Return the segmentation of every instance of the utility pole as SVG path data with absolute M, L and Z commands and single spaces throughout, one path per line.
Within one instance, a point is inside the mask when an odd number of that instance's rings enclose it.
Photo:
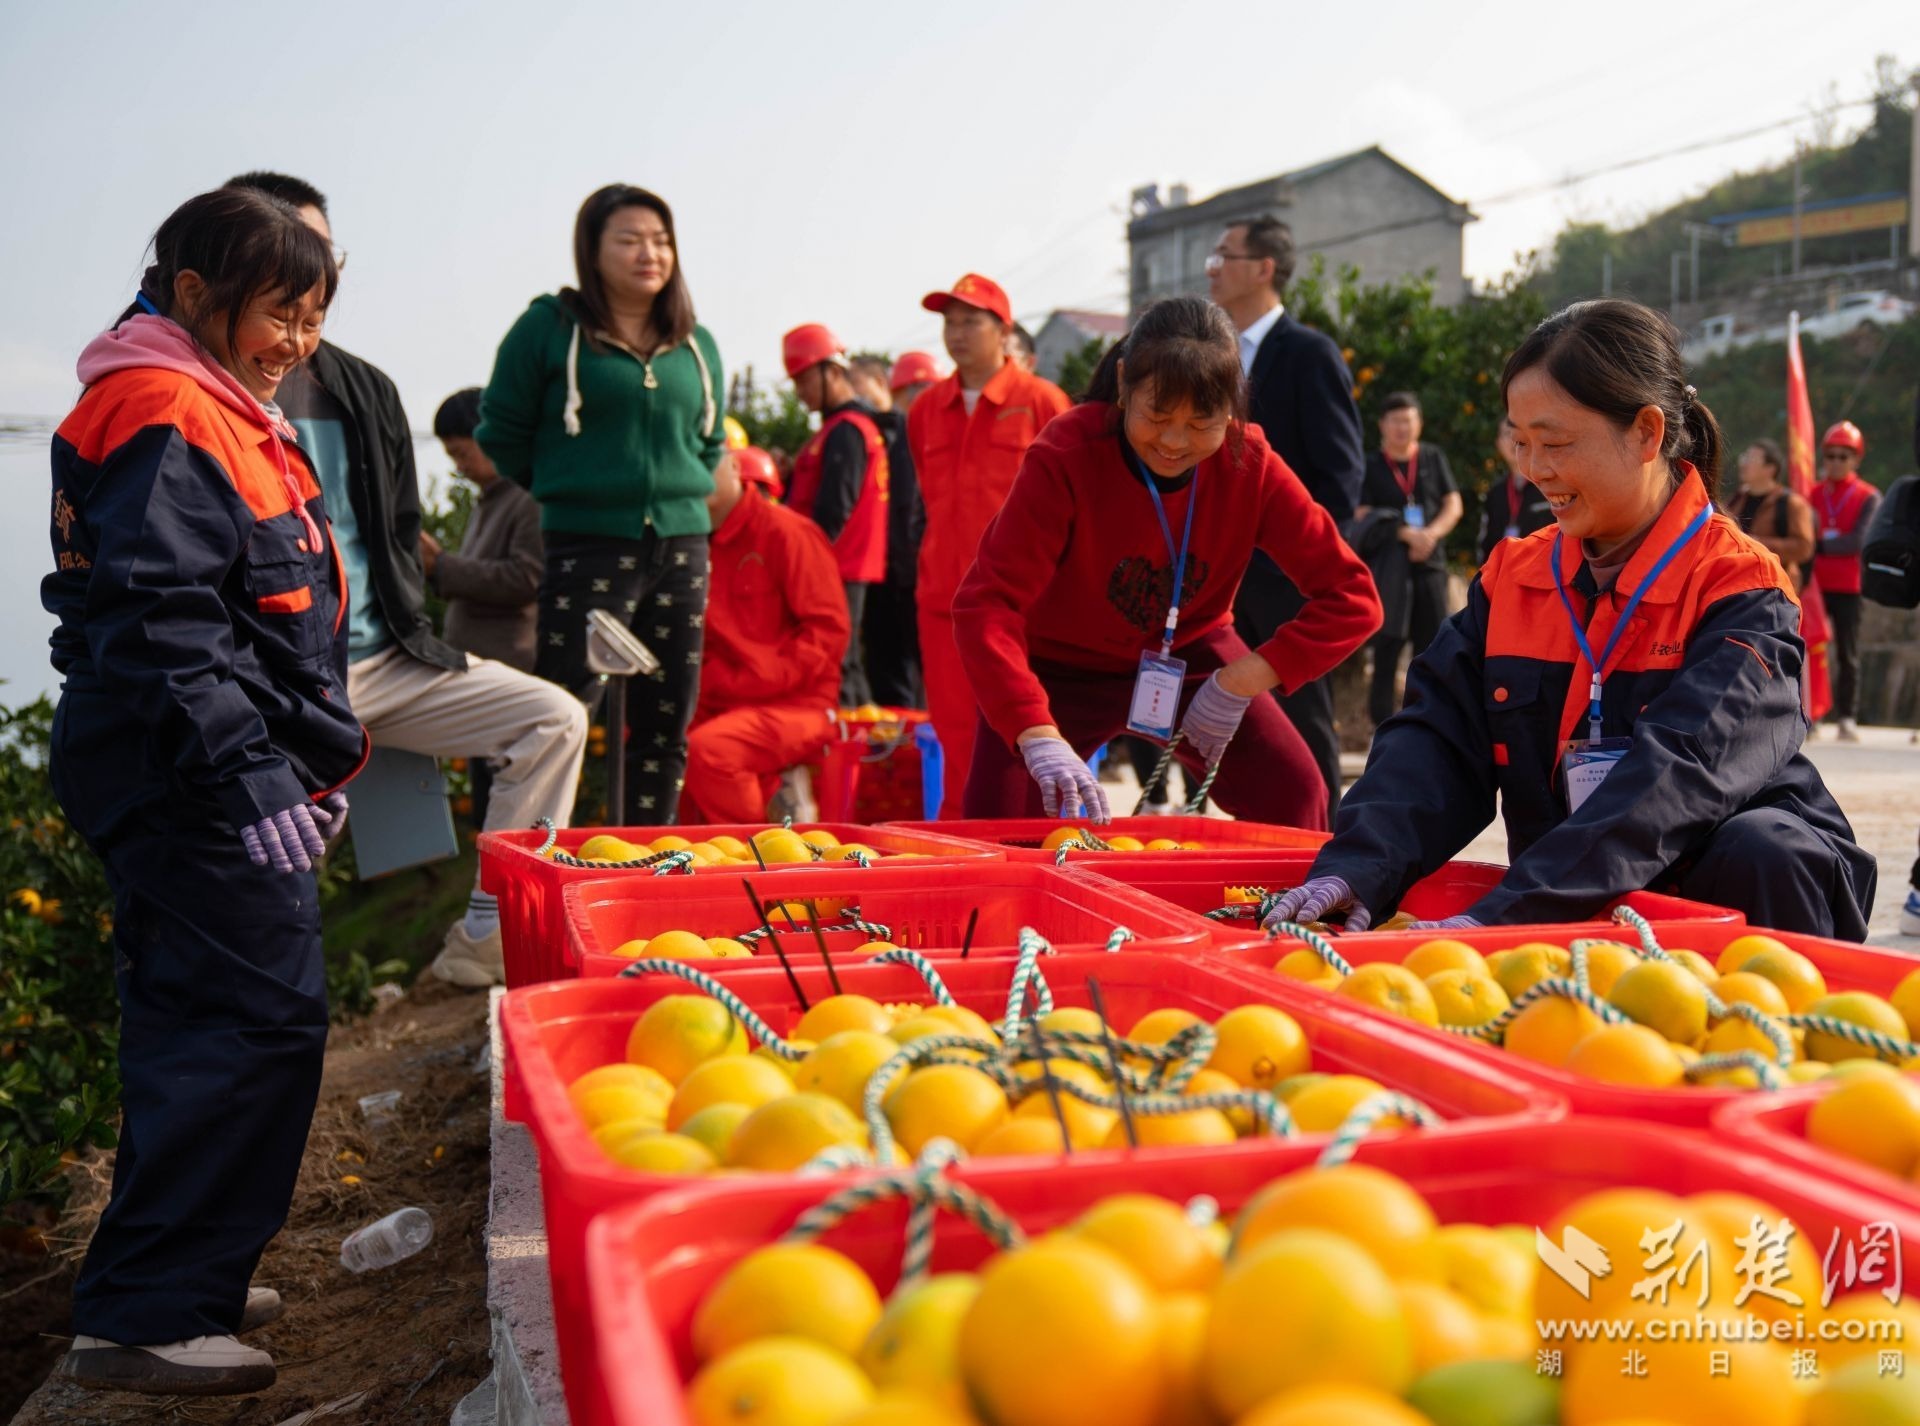
M 1689 301 L 1696 304 L 1700 301 L 1700 251 L 1702 238 L 1709 238 L 1725 247 L 1731 239 L 1731 232 L 1709 225 L 1689 221 L 1683 223 L 1682 228 L 1689 240 L 1689 260 L 1690 266 L 1689 289 Z
M 1804 192 L 1801 179 L 1802 169 L 1802 145 L 1796 141 L 1793 172 L 1791 262 L 1791 273 L 1797 277 L 1801 271 L 1802 226 L 1804 203 Z
M 1670 293 L 1669 314 L 1675 311 L 1679 305 L 1681 254 L 1678 250 L 1670 254 Z
M 1602 280 L 1602 296 L 1612 296 L 1612 270 L 1613 264 L 1611 252 L 1603 253 Z
M 1909 202 L 1907 223 L 1908 256 L 1920 264 L 1920 103 L 1916 102 L 1912 126 L 1912 139 Z M 1916 101 L 1920 100 L 1920 69 L 1916 69 L 1910 77 L 1916 92 Z

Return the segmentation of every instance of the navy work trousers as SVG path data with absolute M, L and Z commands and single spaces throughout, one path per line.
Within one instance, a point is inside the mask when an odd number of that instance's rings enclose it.
M 75 1292 L 74 1331 L 130 1346 L 235 1332 L 258 1259 L 286 1219 L 318 1094 L 328 1022 L 316 876 L 255 867 L 230 824 L 213 812 L 169 814 L 154 802 L 130 809 L 101 778 L 100 767 L 122 759 L 85 757 L 85 732 L 64 716 L 55 738 L 54 783 L 68 816 L 101 856 L 115 900 L 113 940 L 122 1029 L 119 1051 L 124 1114 L 110 1201 L 93 1236 Z

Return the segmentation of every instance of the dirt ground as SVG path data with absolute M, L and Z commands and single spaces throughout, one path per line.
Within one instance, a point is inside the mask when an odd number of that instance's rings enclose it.
M 12 1426 L 120 1426 L 161 1421 L 209 1426 L 284 1426 L 329 1420 L 439 1425 L 490 1370 L 484 1244 L 488 1191 L 488 1079 L 474 1069 L 486 1042 L 486 998 L 426 980 L 361 1022 L 333 1030 L 320 1100 L 288 1225 L 267 1249 L 254 1282 L 281 1291 L 286 1314 L 247 1339 L 275 1355 L 280 1377 L 274 1389 L 251 1397 L 199 1399 L 94 1394 L 41 1383 L 65 1350 L 71 1285 L 91 1224 L 105 1200 L 112 1155 L 97 1155 L 75 1166 L 76 1188 L 64 1218 L 46 1229 L 44 1246 L 26 1232 L 0 1242 L 0 1419 L 17 1410 Z M 426 1250 L 386 1271 L 356 1277 L 339 1266 L 338 1243 L 353 1229 L 407 1204 L 428 1209 L 436 1234 Z M 369 1129 L 356 1104 L 361 1096 L 397 1087 L 404 1092 L 396 1121 Z

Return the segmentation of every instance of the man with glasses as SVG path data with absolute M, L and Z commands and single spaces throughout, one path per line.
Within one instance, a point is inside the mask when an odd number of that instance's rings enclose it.
M 1864 451 L 1864 436 L 1854 423 L 1842 420 L 1829 428 L 1821 443 L 1821 478 L 1809 495 L 1816 519 L 1816 550 L 1813 569 L 1828 613 L 1834 678 L 1831 717 L 1836 721 L 1839 741 L 1858 742 L 1857 713 L 1863 540 L 1881 500 L 1881 493 L 1857 473 Z
M 912 405 L 906 429 L 924 514 L 918 560 L 917 609 L 926 704 L 944 757 L 942 816 L 959 818 L 980 714 L 956 646 L 951 602 L 973 561 L 983 533 L 1003 504 L 1026 451 L 1043 426 L 1071 404 L 1064 392 L 1007 357 L 1008 338 L 1014 326 L 1008 295 L 993 280 L 969 272 L 949 290 L 928 294 L 921 305 L 942 317 L 944 345 L 957 370 L 929 387 Z
M 1318 503 L 1344 528 L 1358 505 L 1365 464 L 1352 378 L 1336 344 L 1328 336 L 1298 323 L 1283 307 L 1284 292 L 1294 270 L 1295 251 L 1290 227 L 1274 217 L 1263 216 L 1228 225 L 1206 263 L 1210 294 L 1238 327 L 1242 366 L 1249 378 L 1249 417 Z M 1236 600 L 1236 629 L 1251 647 L 1258 647 L 1303 607 L 1304 597 L 1267 557 L 1256 550 Z M 1290 695 L 1274 694 L 1310 749 L 1328 786 L 1330 826 L 1341 796 L 1340 749 L 1328 680 L 1307 683 Z

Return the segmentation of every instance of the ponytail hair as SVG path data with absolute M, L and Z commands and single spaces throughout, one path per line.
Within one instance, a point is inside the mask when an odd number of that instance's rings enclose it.
M 1660 455 L 1670 462 L 1688 460 L 1696 467 L 1711 497 L 1717 492 L 1722 474 L 1725 442 L 1716 417 L 1687 380 L 1678 331 L 1665 315 L 1628 299 L 1610 298 L 1575 303 L 1541 322 L 1508 359 L 1500 381 L 1503 403 L 1515 378 L 1538 365 L 1577 402 L 1604 415 L 1624 431 L 1647 405 L 1659 407 L 1666 419 Z
M 1225 414 L 1236 424 L 1246 421 L 1246 385 L 1240 362 L 1237 333 L 1224 311 L 1207 299 L 1183 295 L 1158 301 L 1143 313 L 1126 336 L 1102 357 L 1081 403 L 1119 404 L 1126 392 L 1149 385 L 1162 405 L 1185 403 L 1208 415 Z M 1121 362 L 1126 368 L 1123 390 Z
M 151 242 L 155 261 L 145 269 L 136 301 L 121 314 L 116 324 L 147 310 L 191 328 L 224 318 L 229 346 L 237 339 L 238 324 L 255 296 L 272 292 L 281 303 L 293 303 L 317 286 L 321 288 L 322 308 L 329 307 L 337 289 L 338 271 L 330 243 L 309 227 L 293 204 L 255 189 L 226 187 L 187 200 L 163 221 Z M 184 314 L 173 310 L 176 277 L 189 270 L 207 284 L 202 310 Z

